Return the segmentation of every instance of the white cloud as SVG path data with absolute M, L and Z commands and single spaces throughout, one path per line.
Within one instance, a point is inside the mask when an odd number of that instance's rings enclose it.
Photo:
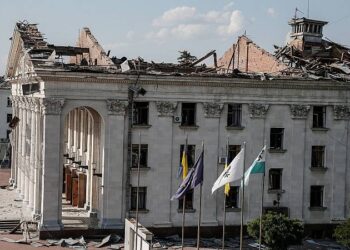
M 276 12 L 274 8 L 271 7 L 267 9 L 267 14 L 272 17 L 274 17 L 276 14 Z
M 236 33 L 242 29 L 243 28 L 244 18 L 244 17 L 241 11 L 238 10 L 234 10 L 231 14 L 229 22 L 227 25 L 222 25 L 218 27 L 218 33 L 223 36 L 230 36 Z
M 232 2 L 228 3 L 228 4 L 224 6 L 224 10 L 232 10 L 234 6 L 234 2 Z
M 146 35 L 146 38 L 151 39 L 157 40 L 158 42 L 162 42 L 165 38 L 169 37 L 170 33 L 169 35 L 170 31 L 169 32 L 168 28 L 161 28 L 161 29 L 155 32 L 154 31 L 150 32 Z
M 171 32 L 174 37 L 179 38 L 185 40 L 200 36 L 204 34 L 206 30 L 206 29 L 205 25 L 199 24 L 180 24 L 172 29 Z
M 195 16 L 196 12 L 196 8 L 195 7 L 181 6 L 164 12 L 162 16 L 153 20 L 153 26 L 166 26 L 170 24 L 174 24 L 185 21 L 191 19 Z

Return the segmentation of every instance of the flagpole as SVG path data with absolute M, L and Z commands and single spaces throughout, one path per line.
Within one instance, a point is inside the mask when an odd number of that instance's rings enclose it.
M 244 142 L 243 145 L 244 153 L 243 162 L 243 166 L 242 183 L 241 181 L 242 187 L 241 205 L 241 219 L 240 236 L 240 250 L 243 250 L 243 226 L 244 220 L 243 216 L 244 204 L 244 181 L 245 165 L 245 161 L 246 149 L 245 151 L 246 146 L 246 142 Z
M 186 197 L 186 193 L 183 198 L 183 202 L 182 206 L 183 204 L 182 211 L 182 234 L 181 249 L 183 250 L 184 248 L 184 239 L 185 223 L 185 209 Z M 186 135 L 186 137 L 184 149 L 185 153 L 187 154 L 188 135 Z M 184 169 L 181 170 L 184 171 Z M 187 155 L 186 156 L 187 158 Z
M 198 224 L 197 235 L 197 250 L 199 250 L 200 240 L 200 234 L 201 218 L 202 201 L 202 189 L 203 181 L 200 185 L 200 189 L 199 210 Z M 204 141 L 202 141 L 202 151 L 203 153 L 204 154 Z M 203 155 L 203 157 L 205 156 Z
M 226 216 L 226 194 L 224 191 L 224 203 L 223 220 L 223 227 L 222 231 L 223 229 L 222 238 L 222 250 L 226 249 L 225 248 L 225 232 Z M 228 162 L 228 152 L 229 142 L 229 138 L 227 135 L 226 148 L 226 152 L 225 167 L 226 169 Z
M 137 184 L 136 201 L 136 235 L 135 250 L 137 250 L 138 236 L 138 225 L 139 207 L 139 192 L 140 174 L 140 167 L 141 149 L 141 132 L 139 132 L 139 140 L 138 151 L 138 155 L 137 178 Z
M 262 238 L 262 220 L 263 212 L 264 196 L 264 189 L 265 175 L 265 171 L 262 177 L 262 188 L 261 203 L 260 220 L 259 237 L 259 250 L 261 250 Z

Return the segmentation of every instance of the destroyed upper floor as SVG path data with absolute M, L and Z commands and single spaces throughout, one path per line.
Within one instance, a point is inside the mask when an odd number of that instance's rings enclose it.
M 260 79 L 290 78 L 303 79 L 329 79 L 341 81 L 350 81 L 350 49 L 323 37 L 323 26 L 328 23 L 304 18 L 293 18 L 289 23 L 292 29 L 290 40 L 286 46 L 282 47 L 275 46 L 276 52 L 272 54 L 261 48 L 245 35 L 239 37 L 236 43 L 226 51 L 222 57 L 217 60 L 216 50 L 212 50 L 202 57 L 176 64 L 172 63 L 163 63 L 147 62 L 140 57 L 136 59 L 129 60 L 125 57 L 119 58 L 110 56 L 110 50 L 106 53 L 88 28 L 82 28 L 75 46 L 60 46 L 48 43 L 42 33 L 38 30 L 37 25 L 26 22 L 18 22 L 13 33 L 11 48 L 8 59 L 6 77 L 12 78 L 27 74 L 34 73 L 36 69 L 54 71 L 83 72 L 93 72 L 113 74 L 119 73 L 138 74 L 171 75 L 179 76 L 184 75 L 255 78 Z M 213 58 L 212 66 L 208 66 L 202 62 L 210 57 Z

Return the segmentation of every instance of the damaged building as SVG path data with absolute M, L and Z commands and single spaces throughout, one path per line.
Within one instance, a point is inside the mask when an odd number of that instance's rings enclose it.
M 110 57 L 110 52 L 106 53 L 88 28 L 82 28 L 76 46 L 60 46 L 48 43 L 35 25 L 22 21 L 15 25 L 8 61 L 6 76 L 12 87 L 13 114 L 20 120 L 13 127 L 11 135 L 13 152 L 11 183 L 15 186 L 34 217 L 38 219 L 41 233 L 61 231 L 71 227 L 65 224 L 62 215 L 63 203 L 75 208 L 81 208 L 88 212 L 88 229 L 123 229 L 124 218 L 135 216 L 137 175 L 135 159 L 138 154 L 138 144 L 141 143 L 141 173 L 139 199 L 140 223 L 155 230 L 163 228 L 180 228 L 182 222 L 181 201 L 169 201 L 181 182 L 177 177 L 181 151 L 188 137 L 189 161 L 190 167 L 200 152 L 202 140 L 205 144 L 202 226 L 212 230 L 223 224 L 223 191 L 211 196 L 211 188 L 224 166 L 226 141 L 229 136 L 229 160 L 233 159 L 246 141 L 246 164 L 251 163 L 266 142 L 268 150 L 266 161 L 265 209 L 282 211 L 292 218 L 300 219 L 310 228 L 321 230 L 350 216 L 350 160 L 349 120 L 350 116 L 349 89 L 349 49 L 323 38 L 322 29 L 326 22 L 304 19 L 291 19 L 291 42 L 284 47 L 278 47 L 274 55 L 262 49 L 244 35 L 216 62 L 216 52 L 212 51 L 202 58 L 190 64 L 181 64 L 146 62 L 141 58 L 133 59 Z M 261 179 L 253 179 L 246 190 L 244 219 L 245 223 L 259 216 Z M 231 193 L 227 198 L 227 225 L 240 226 L 240 190 L 237 183 L 232 183 Z M 196 190 L 186 197 L 186 227 L 197 226 L 199 194 Z M 200 63 L 209 56 L 214 56 L 214 67 L 209 67 Z

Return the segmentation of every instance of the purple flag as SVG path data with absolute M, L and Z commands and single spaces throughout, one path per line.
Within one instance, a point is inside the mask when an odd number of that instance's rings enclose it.
M 191 168 L 186 178 L 184 179 L 176 193 L 172 196 L 171 200 L 177 199 L 181 199 L 189 190 L 194 189 L 197 185 L 202 184 L 203 180 L 204 166 L 204 155 L 203 151 L 202 151 L 193 168 Z

